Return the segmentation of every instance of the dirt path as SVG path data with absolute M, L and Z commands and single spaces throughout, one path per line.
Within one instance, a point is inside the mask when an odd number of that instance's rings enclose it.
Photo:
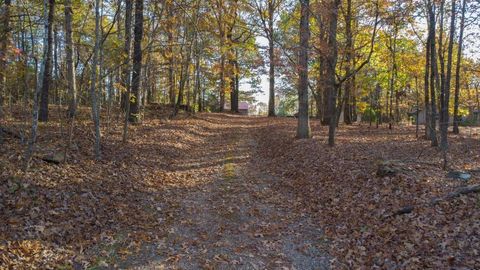
M 458 269 L 478 269 L 480 249 L 477 230 L 480 218 L 478 194 L 466 195 L 431 206 L 431 200 L 468 185 L 479 184 L 479 175 L 474 172 L 480 163 L 478 134 L 451 135 L 450 157 L 455 170 L 469 170 L 473 176 L 468 182 L 451 179 L 441 168 L 441 153 L 426 141 L 415 137 L 415 127 L 369 129 L 366 125 L 342 126 L 337 135 L 338 144 L 334 148 L 326 147 L 327 130 L 317 122 L 312 122 L 313 139 L 309 140 L 294 140 L 296 124 L 295 119 L 279 118 L 271 119 L 206 113 L 191 117 L 183 115 L 169 122 L 156 109 L 151 111 L 142 125 L 132 125 L 128 144 L 122 143 L 122 124 L 112 125 L 109 135 L 102 139 L 102 161 L 94 161 L 92 155 L 91 122 L 85 113 L 78 123 L 69 163 L 55 164 L 43 161 L 42 156 L 64 150 L 64 139 L 56 121 L 42 127 L 37 143 L 38 152 L 32 162 L 32 168 L 26 174 L 20 170 L 24 146 L 18 138 L 7 137 L 0 155 L 0 269 L 60 269 L 319 269 L 378 268 L 443 269 L 447 267 Z M 376 177 L 377 165 L 380 160 L 402 160 L 401 172 L 392 177 Z M 410 214 L 390 216 L 395 211 L 409 205 L 416 206 Z
M 159 204 L 156 208 L 160 211 L 169 212 L 168 219 L 161 230 L 164 234 L 155 244 L 144 247 L 139 253 L 116 265 L 121 268 L 148 269 L 314 269 L 328 269 L 329 261 L 325 251 L 325 240 L 319 228 L 306 216 L 290 209 L 296 203 L 292 195 L 278 193 L 274 186 L 276 179 L 264 171 L 256 162 L 256 142 L 253 135 L 259 122 L 245 117 L 226 116 L 231 121 L 208 139 L 219 142 L 206 144 L 207 147 L 194 149 L 187 160 L 183 160 L 173 165 L 177 170 L 215 166 L 220 170 L 212 169 L 209 175 L 190 175 L 190 177 L 209 177 L 213 180 L 207 184 L 192 188 L 175 194 L 175 201 L 165 205 Z M 209 117 L 198 120 L 207 121 L 226 120 Z M 201 178 L 192 182 L 204 182 Z

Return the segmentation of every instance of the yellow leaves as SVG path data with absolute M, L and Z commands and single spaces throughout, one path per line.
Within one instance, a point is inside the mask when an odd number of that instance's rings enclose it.
M 49 255 L 48 259 L 41 261 L 44 268 L 53 268 L 55 259 L 61 258 L 65 259 L 65 253 L 56 253 L 52 252 L 51 248 L 40 241 L 36 240 L 22 240 L 20 241 L 7 241 L 1 244 L 0 245 L 0 268 L 5 267 L 8 269 L 33 269 L 38 263 L 44 255 Z
M 119 254 L 123 256 L 127 256 L 131 254 L 132 254 L 132 252 L 126 248 L 123 248 L 119 250 L 118 253 Z
M 358 101 L 357 104 L 357 110 L 362 113 L 366 110 L 369 104 L 366 102 L 362 101 Z
M 25 254 L 34 254 L 39 252 L 42 246 L 41 245 L 39 241 L 33 240 L 26 240 L 18 242 L 18 251 L 19 251 Z
M 131 103 L 135 103 L 136 101 L 136 96 L 135 95 L 131 93 L 130 95 L 130 99 L 129 99 Z
M 114 88 L 118 89 L 120 92 L 125 93 L 127 91 L 125 87 L 123 86 L 124 85 L 118 82 L 116 82 L 113 84 Z

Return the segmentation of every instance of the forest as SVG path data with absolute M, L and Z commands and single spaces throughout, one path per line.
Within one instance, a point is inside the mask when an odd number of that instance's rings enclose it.
M 480 269 L 480 45 L 480 0 L 0 0 L 0 269 Z

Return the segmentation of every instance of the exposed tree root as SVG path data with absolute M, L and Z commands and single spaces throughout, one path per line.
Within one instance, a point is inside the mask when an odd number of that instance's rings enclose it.
M 455 198 L 460 196 L 463 195 L 480 192 L 480 183 L 475 185 L 463 186 L 443 196 L 432 199 L 428 205 L 433 206 L 439 203 L 439 202 Z M 412 205 L 408 205 L 395 211 L 394 213 L 385 217 L 386 218 L 411 213 L 417 206 Z

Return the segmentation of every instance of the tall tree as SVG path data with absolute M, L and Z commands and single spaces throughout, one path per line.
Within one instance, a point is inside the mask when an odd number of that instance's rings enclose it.
M 397 53 L 397 45 L 399 29 L 397 16 L 396 14 L 391 17 L 391 23 L 392 31 L 389 33 L 387 47 L 390 53 L 391 65 L 389 75 L 389 88 L 387 92 L 387 101 L 389 130 L 393 128 L 394 115 L 393 110 L 394 106 L 393 105 L 394 96 L 395 97 L 397 92 L 395 87 L 398 74 Z
M 168 74 L 169 96 L 170 103 L 173 107 L 175 104 L 175 100 L 176 96 L 175 89 L 175 59 L 176 59 L 174 51 L 174 43 L 175 35 L 174 37 L 175 30 L 174 19 L 175 21 L 174 10 L 174 5 L 173 1 L 166 1 L 167 17 L 167 24 L 166 22 L 167 27 L 166 31 L 168 40 L 167 48 L 168 70 Z
M 123 53 L 125 61 L 125 67 L 123 68 L 122 81 L 122 85 L 125 92 L 124 104 L 125 108 L 125 115 L 123 129 L 123 142 L 125 143 L 128 138 L 128 127 L 130 112 L 131 78 L 131 69 L 130 65 L 131 61 L 131 49 L 132 27 L 133 0 L 125 0 L 125 23 L 124 44 Z
M 430 65 L 430 110 L 431 114 L 430 119 L 430 138 L 432 146 L 437 146 L 438 142 L 436 132 L 436 124 L 437 112 L 435 88 L 440 89 L 438 74 L 438 68 L 436 54 L 436 44 L 435 40 L 436 34 L 435 4 L 430 0 L 427 1 L 428 23 L 428 31 L 429 41 L 428 45 L 430 46 L 429 53 L 430 51 L 430 57 L 429 61 Z
M 73 62 L 74 49 L 72 39 L 72 15 L 73 13 L 71 0 L 65 0 L 65 5 L 64 9 L 65 17 L 65 48 L 66 52 L 67 80 L 67 85 L 69 97 L 69 103 L 68 112 L 70 120 L 70 123 L 67 141 L 65 151 L 65 159 L 67 159 L 68 153 L 72 139 L 74 126 L 74 121 L 77 108 L 76 78 L 75 71 L 74 60 Z
M 135 0 L 135 13 L 134 36 L 133 66 L 132 83 L 132 93 L 134 96 L 134 98 L 130 99 L 130 121 L 136 123 L 141 122 L 140 107 L 140 84 L 142 65 L 142 47 L 141 47 L 143 35 L 143 0 Z
M 254 0 L 254 7 L 257 12 L 259 19 L 260 24 L 259 26 L 263 33 L 263 35 L 268 41 L 269 74 L 269 93 L 268 112 L 268 116 L 275 116 L 275 51 L 275 34 L 274 23 L 275 15 L 280 7 L 282 0 Z
M 310 32 L 309 19 L 310 15 L 309 0 L 300 0 L 301 9 L 300 13 L 300 40 L 298 58 L 298 72 L 299 76 L 298 83 L 298 115 L 297 138 L 302 139 L 311 137 L 308 110 L 308 56 Z
M 65 0 L 65 5 L 64 9 L 65 15 L 65 47 L 66 55 L 67 77 L 67 86 L 70 99 L 69 106 L 69 116 L 72 117 L 76 114 L 77 101 L 75 68 L 73 60 L 74 50 L 72 38 L 72 15 L 73 13 L 72 8 L 72 4 L 71 0 Z
M 47 47 L 47 53 L 45 61 L 45 69 L 43 75 L 41 94 L 40 108 L 39 115 L 39 121 L 44 122 L 48 121 L 49 112 L 48 108 L 49 100 L 49 93 L 52 80 L 53 60 L 53 32 L 54 24 L 53 26 L 55 11 L 55 0 L 49 0 L 49 4 L 48 19 L 47 40 L 46 44 L 43 45 Z
M 100 0 L 95 0 L 95 40 L 94 53 L 92 61 L 91 75 L 90 90 L 91 99 L 92 119 L 94 123 L 95 133 L 94 151 L 95 159 L 99 160 L 101 158 L 100 141 L 101 134 L 100 133 L 100 114 L 98 100 L 98 95 L 96 90 L 97 82 L 97 73 L 101 40 L 102 39 L 100 27 L 101 23 L 100 6 Z
M 431 120 L 432 115 L 431 114 L 429 87 L 430 87 L 429 81 L 430 77 L 430 51 L 431 47 L 430 45 L 431 39 L 431 35 L 430 31 L 428 31 L 425 51 L 424 84 L 424 92 L 425 126 L 425 138 L 430 140 L 432 131 Z M 417 123 L 419 121 L 418 117 L 417 119 Z M 417 108 L 418 112 L 419 108 Z
M 10 12 L 11 0 L 5 0 L 2 6 L 0 17 L 1 22 L 0 43 L 0 117 L 2 113 L 2 108 L 6 94 L 6 77 L 7 57 L 8 57 L 7 53 L 10 40 Z
M 447 67 L 446 73 L 445 84 L 442 88 L 441 95 L 441 104 L 440 127 L 440 131 L 441 139 L 440 146 L 442 150 L 444 159 L 443 168 L 447 169 L 448 132 L 449 120 L 450 89 L 451 89 L 452 62 L 453 54 L 453 45 L 455 37 L 456 4 L 456 0 L 452 0 L 452 9 L 450 19 L 449 39 L 448 43 L 447 56 Z
M 35 142 L 36 144 L 38 126 L 39 116 L 39 98 L 43 84 L 45 68 L 47 64 L 48 50 L 48 46 L 43 46 L 43 51 L 42 60 L 40 66 L 40 71 L 38 75 L 36 68 L 36 74 L 36 83 L 33 98 L 32 120 L 30 136 L 27 148 L 25 152 L 25 156 L 24 161 L 25 161 L 24 168 L 25 171 L 29 169 L 31 159 L 33 155 Z M 48 44 L 48 31 L 50 28 L 49 12 L 48 3 L 49 0 L 43 0 L 43 19 L 44 23 L 43 44 Z M 31 36 L 33 46 L 33 33 Z
M 236 9 L 236 5 L 238 1 L 232 1 L 230 6 L 226 5 L 228 1 L 222 0 L 213 0 L 211 4 L 212 9 L 216 24 L 218 33 L 217 33 L 219 40 L 219 52 L 220 56 L 219 63 L 220 68 L 219 75 L 219 105 L 218 110 L 223 113 L 225 106 L 226 80 L 226 73 L 227 48 L 228 43 L 227 36 L 227 29 L 228 25 L 227 22 L 229 14 L 228 12 Z
M 345 15 L 345 36 L 346 40 L 345 51 L 345 73 L 348 74 L 351 72 L 354 60 L 354 54 L 353 27 L 353 21 L 354 21 L 352 0 L 347 0 L 346 3 L 347 5 Z M 354 103 L 355 104 L 354 98 L 355 84 L 354 75 L 352 78 L 346 81 L 344 87 L 344 120 L 345 124 L 352 124 L 353 116 L 355 109 Z
M 0 41 L 0 121 L 3 117 L 3 110 L 4 98 L 6 95 L 6 73 L 7 61 L 6 61 L 9 42 L 10 30 L 10 24 L 9 26 L 10 18 L 10 12 L 11 0 L 5 0 L 1 10 L 2 12 L 0 15 L 1 24 Z M 3 132 L 0 126 L 0 144 L 3 140 Z
M 336 76 L 335 72 L 337 61 L 338 52 L 337 43 L 337 33 L 338 11 L 341 1 L 339 0 L 330 0 L 329 4 L 328 15 L 328 28 L 327 55 L 325 59 L 326 69 L 326 89 L 328 97 L 326 112 L 328 121 L 329 121 L 328 144 L 332 147 L 335 143 L 335 131 L 337 124 L 337 119 L 336 115 L 337 111 L 337 105 L 338 85 L 336 81 Z
M 460 84 L 460 73 L 462 60 L 463 40 L 465 24 L 465 17 L 467 2 L 467 0 L 463 0 L 462 3 L 461 14 L 459 34 L 458 40 L 458 44 L 456 64 L 455 82 L 454 103 L 454 114 L 453 131 L 455 134 L 459 134 L 459 124 L 460 120 L 459 113 L 459 106 Z

